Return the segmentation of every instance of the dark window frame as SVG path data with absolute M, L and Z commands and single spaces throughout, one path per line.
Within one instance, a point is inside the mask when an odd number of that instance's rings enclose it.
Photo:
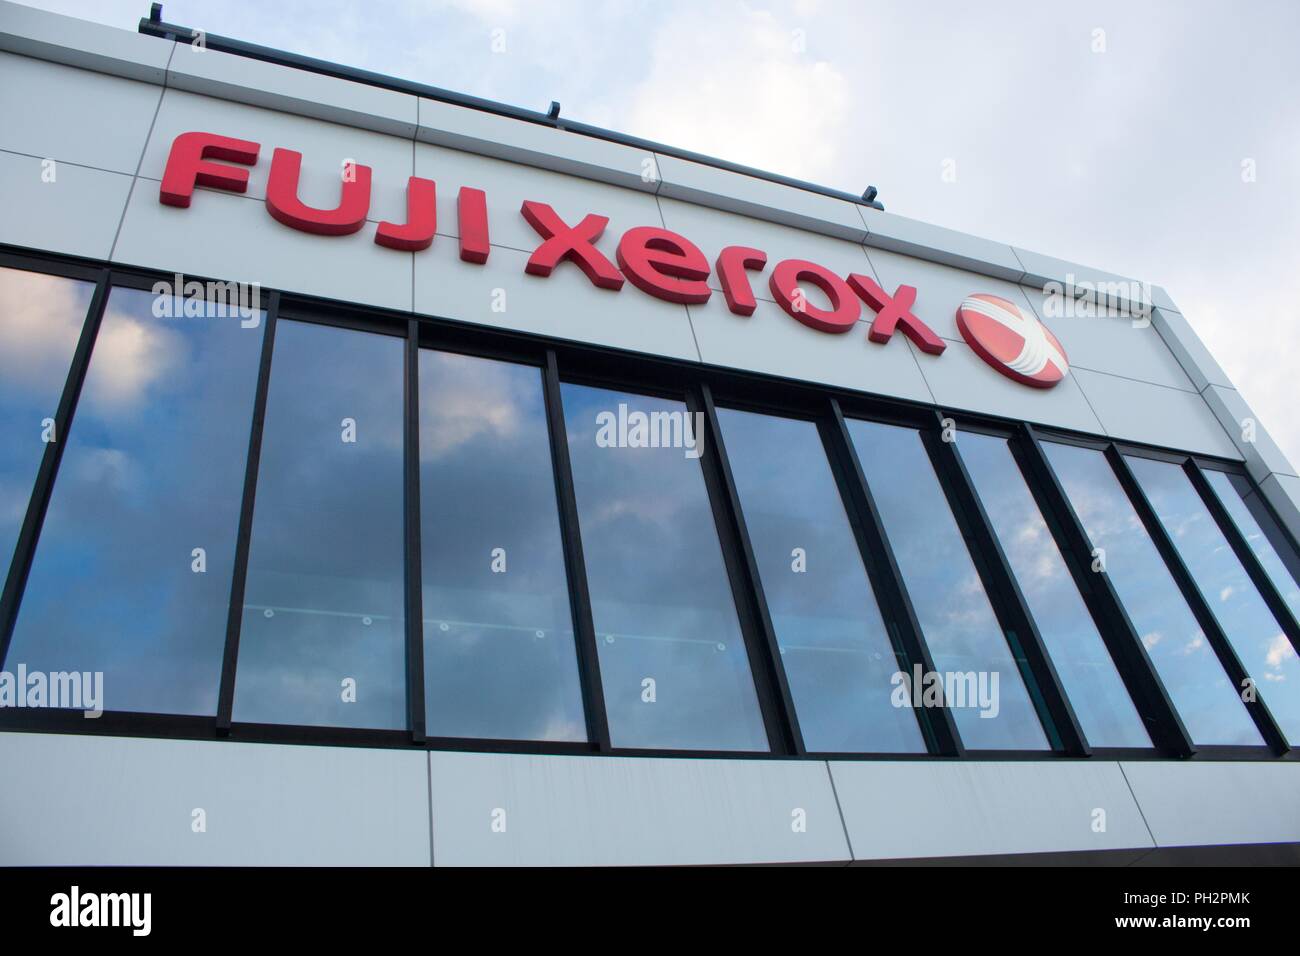
M 803 746 L 752 561 L 746 533 L 717 426 L 715 404 L 816 422 L 882 610 L 904 622 L 899 641 L 922 662 L 929 653 L 906 631 L 907 608 L 887 593 L 899 582 L 872 529 L 870 490 L 846 460 L 844 417 L 861 418 L 936 432 L 949 417 L 959 429 L 1006 437 L 1077 584 L 1079 549 L 1087 540 L 1042 454 L 1040 442 L 1054 441 L 1102 450 L 1112 464 L 1126 454 L 1177 462 L 1187 471 L 1235 549 L 1245 549 L 1249 574 L 1269 604 L 1282 601 L 1199 472 L 1209 469 L 1243 477 L 1258 490 L 1242 462 L 1034 425 L 1001 416 L 973 414 L 882 396 L 466 323 L 452 317 L 422 315 L 264 288 L 258 305 L 268 313 L 253 414 L 232 598 L 219 708 L 216 718 L 110 711 L 92 722 L 75 713 L 51 710 L 0 710 L 0 731 L 18 731 L 538 754 L 592 754 L 710 758 L 901 760 L 955 759 L 994 760 L 1114 759 L 1300 760 L 1300 748 L 1192 747 L 1155 678 L 1139 644 L 1115 660 L 1144 717 L 1155 712 L 1160 734 L 1153 749 L 1088 748 L 1064 735 L 1066 745 L 1049 752 L 965 751 L 945 709 L 924 728 L 929 754 L 808 753 Z M 574 611 L 583 693 L 591 741 L 575 743 L 425 737 L 423 724 L 422 672 L 412 616 L 408 613 L 408 729 L 380 730 L 236 723 L 229 718 L 238 645 L 237 603 L 241 605 L 275 323 L 281 317 L 405 338 L 405 503 L 408 609 L 419 600 L 418 421 L 415 417 L 418 348 L 432 348 L 537 367 L 543 376 L 571 602 Z M 701 464 L 772 750 L 765 753 L 617 749 L 610 747 L 604 715 L 579 538 L 568 525 L 577 520 L 571 479 L 556 459 L 564 437 L 558 386 L 563 380 L 685 400 L 690 411 L 705 411 L 706 451 Z M 174 274 L 0 245 L 0 266 L 93 281 L 96 285 L 55 419 L 62 435 L 68 435 L 108 294 L 115 285 L 146 290 Z M 0 667 L 17 614 L 26 569 L 30 567 L 64 443 L 46 450 L 0 607 Z M 1123 646 L 1126 617 L 1113 592 L 1101 587 L 1083 595 L 1109 647 Z M 961 503 L 966 530 L 981 539 L 980 517 L 941 448 L 930 451 L 947 498 Z M 1016 584 L 995 552 L 982 557 L 999 593 L 994 611 L 1016 618 Z M 1258 498 L 1272 520 L 1270 540 L 1287 557 L 1300 556 L 1300 546 L 1262 495 Z M 1288 614 L 1288 637 L 1300 641 L 1300 623 Z M 1047 683 L 1047 707 L 1060 708 L 1057 692 Z M 187 273 L 186 280 L 227 281 Z

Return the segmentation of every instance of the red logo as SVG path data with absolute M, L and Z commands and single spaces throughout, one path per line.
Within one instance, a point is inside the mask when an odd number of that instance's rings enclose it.
M 991 294 L 975 293 L 964 299 L 957 311 L 957 325 L 965 341 L 989 364 L 1008 377 L 1027 385 L 1040 388 L 1049 388 L 1057 384 L 1067 374 L 1069 367 L 1065 352 L 1059 341 L 1039 320 L 1008 300 Z

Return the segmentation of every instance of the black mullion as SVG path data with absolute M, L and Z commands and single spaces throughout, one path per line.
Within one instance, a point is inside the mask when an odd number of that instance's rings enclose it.
M 413 743 L 424 743 L 426 735 L 423 620 L 419 445 L 419 323 L 413 319 L 408 322 L 405 347 L 404 402 L 404 496 L 405 554 L 406 680 L 409 729 Z
M 1156 747 L 1170 756 L 1193 756 L 1196 748 L 1107 573 L 1092 571 L 1093 546 L 1041 444 L 1035 428 L 1025 423 L 1018 439 L 1011 442 L 1011 449 L 1081 593 L 1107 647 Z
M 1252 679 L 1232 646 L 1168 532 L 1124 457 L 1113 444 L 1105 451 L 1108 459 L 1189 606 L 1237 691 L 1239 697 L 1245 682 Z M 1281 755 L 1291 748 L 1284 733 L 1257 692 L 1254 700 L 1243 702 L 1268 746 Z
M 4 663 L 15 627 L 18 609 L 32 565 L 38 538 L 49 506 L 55 479 L 68 437 L 79 396 L 87 373 L 94 344 L 111 289 L 111 272 L 106 269 L 99 274 L 54 416 L 54 440 L 46 443 L 0 598 L 0 666 Z
M 1184 468 L 1208 509 L 1256 588 L 1295 649 L 1300 653 L 1300 624 L 1248 542 L 1199 466 L 1194 460 L 1188 459 L 1184 464 Z
M 543 374 L 544 396 L 569 594 L 589 738 L 599 752 L 611 750 L 611 743 L 599 664 L 598 649 L 581 540 L 581 535 L 563 409 L 557 359 L 554 350 L 547 349 Z
M 895 646 L 902 649 L 904 661 L 909 667 L 920 662 L 926 674 L 939 673 L 923 637 L 920 624 L 876 505 L 856 454 L 839 402 L 832 396 L 828 399 L 829 417 L 823 436 L 852 527 L 879 605 Z M 951 711 L 945 700 L 938 708 L 920 707 L 921 726 L 933 751 L 941 755 L 963 757 L 967 755 Z
M 792 698 L 743 515 L 709 386 L 705 384 L 688 392 L 687 404 L 689 412 L 703 414 L 704 428 L 695 439 L 702 444 L 701 464 L 733 595 L 741 621 L 742 631 L 770 743 L 774 753 L 806 754 Z M 756 633 L 762 646 L 750 636 Z
M 958 442 L 941 440 L 945 422 L 942 413 L 935 411 L 939 435 L 923 432 L 923 439 L 955 517 L 969 543 L 968 548 L 1013 650 L 1020 649 L 1026 658 L 1031 677 L 1041 695 L 1047 717 L 1056 731 L 1064 752 L 1074 756 L 1091 756 L 1090 748 L 1012 569 L 957 447 Z
M 272 290 L 267 307 L 250 434 L 231 587 L 226 636 L 219 690 L 216 724 L 219 733 L 228 733 L 231 727 L 238 653 L 241 629 L 251 531 L 276 326 L 280 304 L 280 293 Z

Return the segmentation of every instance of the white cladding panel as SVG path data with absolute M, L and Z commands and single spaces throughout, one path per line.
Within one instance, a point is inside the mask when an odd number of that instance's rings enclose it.
M 0 790 L 0 865 L 427 865 L 430 861 L 426 761 L 422 751 L 254 744 L 51 734 L 0 733 L 0 765 L 7 769 Z

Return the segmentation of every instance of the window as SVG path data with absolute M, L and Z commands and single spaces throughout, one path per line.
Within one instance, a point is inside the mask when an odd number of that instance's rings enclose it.
M 397 729 L 406 727 L 403 498 L 403 339 L 294 321 L 279 321 L 276 328 L 250 544 L 233 714 L 235 721 Z
M 1200 745 L 1262 745 L 1262 739 L 1112 469 L 1101 451 L 1046 441 L 1044 449 L 1108 575 L 1193 742 Z
M 855 420 L 848 423 L 851 437 L 936 667 L 947 685 L 959 687 L 961 697 L 948 702 L 966 748 L 989 750 L 1047 750 L 1048 742 L 1022 677 L 1026 663 L 1010 649 L 918 432 L 911 428 Z
M 896 707 L 891 701 L 896 674 L 909 672 L 905 661 L 895 652 L 873 592 L 815 423 L 720 408 L 718 417 L 771 618 L 806 749 L 823 752 L 926 752 L 913 707 Z
M 214 715 L 227 625 L 235 545 L 264 323 L 260 312 L 246 322 L 223 307 L 187 305 L 140 290 L 115 288 L 108 299 L 32 565 L 16 625 L 10 658 L 38 671 L 103 672 L 104 708 L 121 711 Z
M 426 729 L 433 736 L 582 741 L 586 735 L 540 372 L 539 368 L 422 349 L 419 356 L 420 479 Z
M 769 747 L 698 455 L 702 431 L 681 402 L 566 383 L 561 392 L 611 740 L 615 747 L 763 751 Z M 650 446 L 650 428 L 655 429 L 655 447 Z M 670 434 L 668 443 L 659 440 L 664 429 Z M 670 437 L 676 428 L 676 448 Z
M 1096 747 L 1151 747 L 1151 740 L 1066 564 L 1005 439 L 971 432 L 960 433 L 957 448 L 1039 631 L 1071 706 L 1089 744 Z
M 0 571 L 7 574 L 46 445 L 49 423 L 55 416 L 94 288 L 88 282 L 0 267 Z
M 1290 741 L 1300 741 L 1300 658 L 1251 580 L 1186 473 L 1178 464 L 1130 456 L 1128 463 L 1215 618 L 1255 685 L 1259 696 Z
M 1260 563 L 1268 577 L 1294 616 L 1300 617 L 1300 588 L 1294 575 L 1264 529 L 1265 524 L 1271 527 L 1274 534 L 1280 536 L 1281 532 L 1266 513 L 1255 514 L 1248 502 L 1258 494 L 1251 491 L 1248 480 L 1239 476 L 1231 476 L 1223 472 L 1208 469 L 1203 472 L 1216 496 L 1222 504 L 1236 527 Z M 1291 564 L 1295 566 L 1293 551 Z

